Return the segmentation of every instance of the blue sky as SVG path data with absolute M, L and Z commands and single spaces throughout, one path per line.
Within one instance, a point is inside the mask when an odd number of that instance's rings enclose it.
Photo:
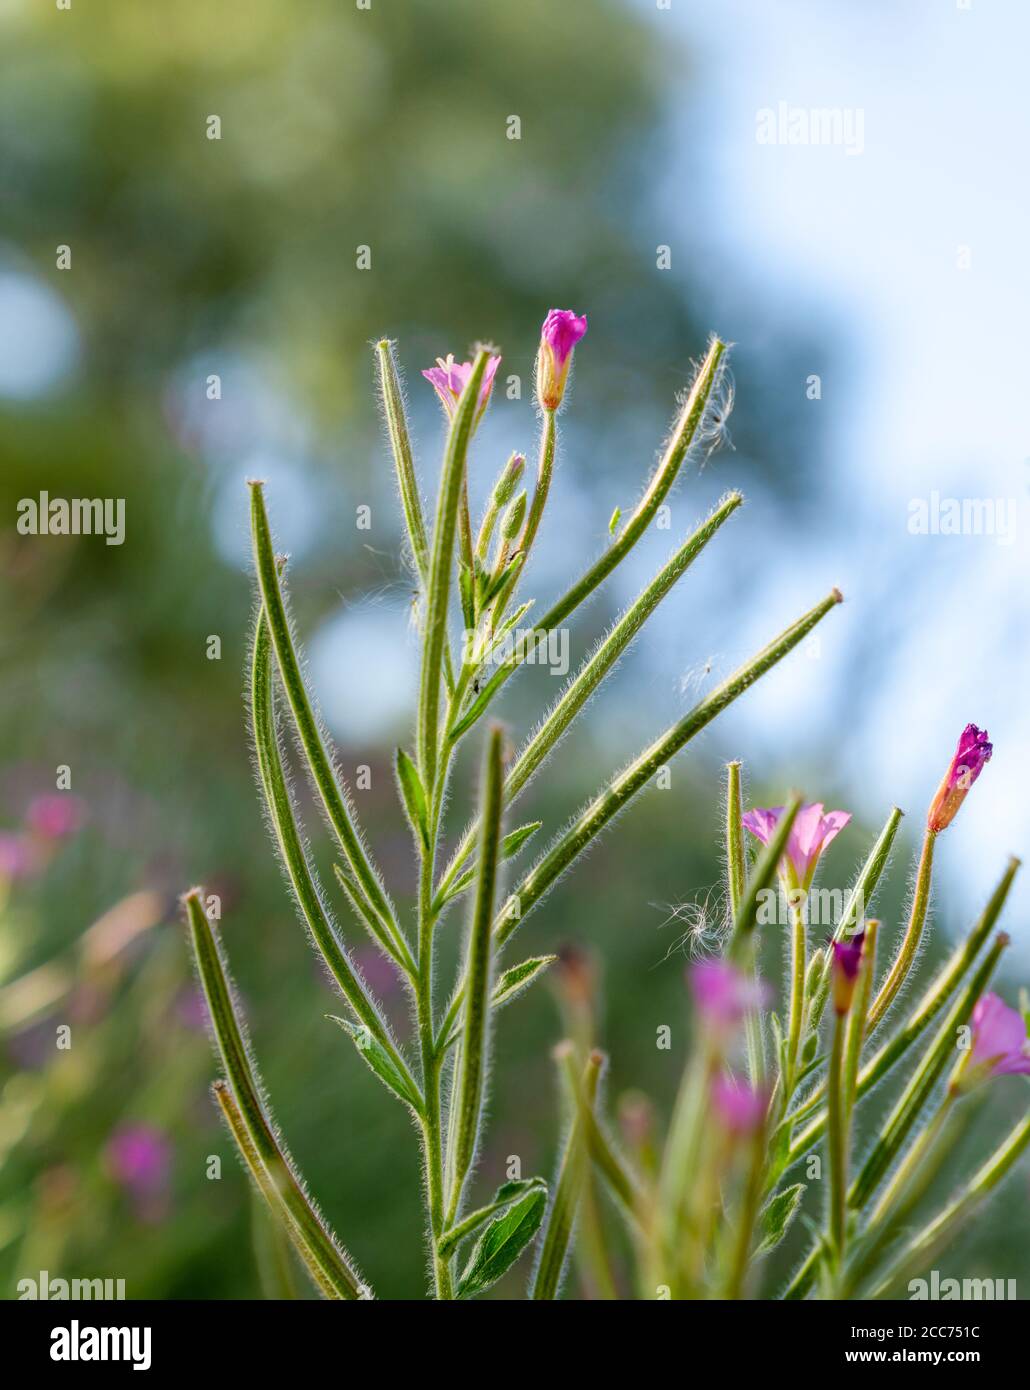
M 797 569 L 838 582 L 848 598 L 826 657 L 831 668 L 849 639 L 883 629 L 878 656 L 857 691 L 839 689 L 797 660 L 782 670 L 757 700 L 740 703 L 728 720 L 777 730 L 780 749 L 833 731 L 836 699 L 849 705 L 839 750 L 870 818 L 892 797 L 917 821 L 963 724 L 971 720 L 989 728 L 997 751 L 940 854 L 958 905 L 968 912 L 983 898 L 1009 850 L 1025 856 L 1030 836 L 1027 596 L 1030 591 L 1030 435 L 1026 307 L 1030 301 L 1030 196 L 1027 185 L 1026 53 L 1030 48 L 1030 7 L 1015 0 L 856 5 L 722 0 L 717 6 L 674 3 L 668 12 L 642 0 L 633 6 L 685 37 L 694 59 L 681 91 L 669 93 L 669 119 L 690 135 L 690 169 L 664 171 L 669 236 L 697 238 L 695 208 L 703 205 L 703 273 L 728 317 L 718 330 L 741 341 L 768 333 L 768 301 L 834 338 L 835 374 L 821 385 L 831 427 L 823 436 L 821 495 L 824 522 L 789 563 L 762 573 L 764 607 L 787 610 L 798 589 Z M 795 108 L 836 108 L 862 114 L 863 148 L 759 143 L 756 113 L 783 103 Z M 912 535 L 908 529 L 910 505 L 936 491 L 941 498 L 1003 500 L 1012 532 L 1008 544 L 986 535 Z M 1023 881 L 1007 914 L 1017 949 L 1028 954 L 1030 882 Z M 746 459 L 719 466 L 747 491 Z

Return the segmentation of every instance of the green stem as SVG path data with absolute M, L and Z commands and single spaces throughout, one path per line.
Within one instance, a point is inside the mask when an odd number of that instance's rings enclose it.
M 537 481 L 531 505 L 523 528 L 518 547 L 522 557 L 522 564 L 517 574 L 504 585 L 494 602 L 491 619 L 492 625 L 496 628 L 501 621 L 515 589 L 519 574 L 524 573 L 526 562 L 533 546 L 547 501 L 552 480 L 556 445 L 556 412 L 545 410 L 542 416 Z
M 730 1300 L 737 1300 L 742 1297 L 750 1265 L 755 1225 L 760 1207 L 764 1183 L 764 1169 L 766 1156 L 765 1133 L 761 1128 L 751 1141 L 751 1153 L 735 1238 L 733 1255 L 726 1296 Z
M 884 1251 L 904 1229 L 914 1209 L 941 1172 L 961 1134 L 964 1118 L 947 1097 L 928 1127 L 915 1139 L 907 1157 L 914 1157 L 916 1161 L 908 1169 L 906 1181 L 888 1207 L 883 1208 L 885 1219 L 875 1214 L 868 1221 L 859 1239 L 852 1246 L 849 1263 L 838 1291 L 840 1299 L 851 1299 L 879 1262 Z
M 488 357 L 486 350 L 481 348 L 476 355 L 469 376 L 453 414 L 446 446 L 432 542 L 418 709 L 418 762 L 427 796 L 435 786 L 438 754 L 441 671 L 446 636 L 454 544 L 468 449 L 475 422 L 482 380 Z
M 856 1090 L 857 1097 L 862 1097 L 891 1070 L 945 1006 L 969 971 L 999 917 L 1020 864 L 1015 857 L 1009 859 L 1007 867 L 983 912 L 969 935 L 938 973 L 904 1026 L 859 1072 Z M 820 1137 L 826 1125 L 825 1109 L 807 1125 L 791 1147 L 786 1164 L 787 1168 L 800 1159 Z M 824 1093 L 826 1087 L 820 1086 L 793 1117 L 798 1120 L 811 1111 Z
M 422 1126 L 429 1222 L 429 1245 L 437 1299 L 448 1300 L 454 1297 L 449 1260 L 439 1254 L 438 1242 L 445 1228 L 444 1213 L 444 1181 L 440 1083 L 441 1059 L 435 1048 L 432 999 L 433 977 L 431 897 L 433 860 L 431 848 L 423 854 L 419 886 L 418 916 L 419 920 L 418 979 L 416 995 L 416 1008 L 423 1076 L 424 1114 Z M 435 844 L 435 816 L 432 840 Z
M 837 1013 L 834 1020 L 833 1039 L 829 1068 L 829 1099 L 828 1144 L 830 1175 L 829 1231 L 831 1247 L 839 1270 L 843 1265 L 846 1235 L 847 1157 L 847 1117 L 846 1084 L 844 1072 L 845 1038 L 848 1016 Z
M 664 454 L 640 501 L 615 541 L 548 612 L 537 626 L 537 631 L 547 633 L 560 625 L 601 584 L 644 534 L 672 487 L 704 423 L 712 396 L 721 378 L 726 344 L 713 338 L 674 427 Z M 452 737 L 458 738 L 479 718 L 509 678 L 536 646 L 530 642 L 515 664 L 502 666 L 484 687 L 453 730 Z
M 455 1138 L 448 1165 L 451 1176 L 450 1204 L 446 1223 L 448 1227 L 454 1224 L 459 1207 L 464 1182 L 472 1162 L 479 1128 L 486 1055 L 486 1033 L 490 1004 L 491 927 L 494 915 L 502 814 L 502 730 L 496 726 L 490 733 L 483 774 L 481 825 L 476 896 L 470 929 L 465 973 L 466 985 L 460 1067 L 453 1104 L 455 1108 Z
M 266 616 L 280 675 L 311 777 L 321 799 L 330 823 L 361 887 L 388 932 L 399 935 L 394 914 L 378 875 L 372 866 L 361 838 L 353 823 L 345 792 L 339 785 L 304 685 L 285 607 L 261 483 L 254 481 L 251 485 L 251 517 L 256 567 Z
M 263 609 L 256 622 L 251 669 L 251 691 L 253 732 L 260 779 L 277 843 L 295 898 L 316 947 L 352 1011 L 385 1050 L 414 1095 L 419 1091 L 386 1023 L 356 975 L 326 913 L 308 864 L 296 822 L 279 752 L 271 690 L 271 656 L 268 626 Z M 407 971 L 415 966 L 402 937 L 395 943 L 384 934 L 380 943 Z
M 232 1137 L 254 1182 L 256 1190 L 266 1204 L 268 1221 L 289 1238 L 314 1284 L 327 1300 L 350 1299 L 356 1296 L 345 1291 L 349 1286 L 346 1279 L 340 1289 L 322 1258 L 317 1242 L 309 1244 L 304 1231 L 291 1214 L 291 1204 L 285 1200 L 280 1188 L 278 1168 L 277 1177 L 274 1181 L 252 1140 L 241 1110 L 228 1084 L 222 1079 L 213 1084 L 212 1089 Z
M 999 933 L 973 978 L 951 1008 L 884 1125 L 880 1135 L 849 1195 L 849 1204 L 855 1208 L 863 1206 L 892 1162 L 954 1050 L 956 1030 L 967 1023 L 980 996 L 986 988 L 1009 939 L 1005 933 Z
M 926 830 L 917 873 L 912 905 L 907 928 L 896 958 L 871 1007 L 867 1021 L 867 1032 L 871 1033 L 887 1012 L 902 986 L 915 960 L 927 916 L 930 898 L 934 850 L 936 838 L 935 831 Z
M 595 1165 L 608 1184 L 634 1234 L 639 1234 L 642 1217 L 642 1196 L 635 1180 L 617 1154 L 599 1122 L 591 1099 L 588 1095 L 581 1078 L 570 1071 L 570 1081 L 573 1085 L 576 1110 L 588 1151 Z M 596 1050 L 590 1054 L 591 1064 L 600 1069 L 604 1063 L 603 1054 Z
M 530 1296 L 534 1301 L 553 1300 L 557 1297 L 568 1252 L 584 1177 L 586 1156 L 577 1104 L 573 1098 L 571 1121 L 533 1281 Z M 599 1054 L 592 1053 L 587 1060 L 581 1084 L 588 1105 L 592 1107 L 595 1101 L 600 1072 Z M 571 1078 L 571 1069 L 576 1066 L 573 1044 L 567 1043 L 556 1049 L 556 1059 L 564 1072 L 568 1073 L 566 1083 L 575 1098 L 576 1093 Z
M 959 1196 L 947 1206 L 920 1232 L 905 1247 L 882 1280 L 869 1296 L 874 1299 L 882 1297 L 914 1268 L 924 1268 L 937 1252 L 948 1245 L 968 1218 L 1005 1177 L 1030 1144 L 1030 1114 L 1027 1114 L 973 1177 Z
M 789 906 L 791 917 L 791 985 L 788 1038 L 785 1073 L 782 1079 L 782 1102 L 785 1107 L 793 1092 L 804 1015 L 807 962 L 807 941 L 805 915 L 806 896 L 795 880 L 783 886 Z
M 639 755 L 582 813 L 573 825 L 529 871 L 501 912 L 496 928 L 501 945 L 560 876 L 599 833 L 677 752 L 712 720 L 795 647 L 842 598 L 835 590 L 698 703 L 688 714 Z
M 951 1007 L 917 1067 L 885 1122 L 878 1138 L 848 1194 L 848 1205 L 855 1210 L 862 1210 L 891 1165 L 932 1092 L 954 1049 L 956 1030 L 968 1022 L 977 1001 L 987 986 L 1001 954 L 1010 941 L 1006 934 L 1000 932 L 972 980 Z M 785 1293 L 786 1298 L 802 1298 L 816 1275 L 819 1252 L 818 1246 L 812 1250 Z
M 880 879 L 887 864 L 903 813 L 899 808 L 893 807 L 850 892 L 834 930 L 833 940 L 841 940 L 854 928 L 858 927 L 872 901 Z M 821 977 L 815 991 L 811 1011 L 811 1026 L 814 1031 L 818 1029 L 827 1002 L 832 972 L 832 951 L 827 951 Z M 811 1096 L 803 1110 L 812 1108 Z
M 216 1092 L 236 1137 L 231 1111 L 235 1109 L 240 1130 L 247 1140 L 238 1142 L 264 1196 L 266 1187 L 261 1178 L 262 1169 L 280 1198 L 276 1209 L 289 1218 L 288 1229 L 307 1265 L 316 1269 L 315 1280 L 324 1291 L 330 1287 L 338 1298 L 356 1300 L 366 1296 L 366 1286 L 353 1269 L 345 1252 L 312 1206 L 285 1150 L 279 1144 L 260 1098 L 261 1086 L 237 1017 L 227 970 L 219 943 L 201 903 L 200 889 L 191 890 L 185 897 L 194 953 L 221 1058 L 232 1090 L 231 1105 L 224 1104 L 223 1093 Z M 252 1162 L 255 1154 L 259 1167 Z
M 512 805 L 640 631 L 647 620 L 722 526 L 743 502 L 740 493 L 731 493 L 692 534 L 626 610 L 607 636 L 600 642 L 544 717 L 507 772 L 505 780 L 506 806 Z M 444 894 L 463 867 L 474 846 L 477 827 L 475 822 L 465 833 L 437 889 L 437 896 Z
M 741 765 L 738 760 L 727 764 L 726 824 L 725 828 L 726 870 L 731 921 L 736 921 L 746 887 L 746 872 L 742 815 L 742 790 Z M 749 1080 L 757 1088 L 764 1083 L 765 1069 L 765 1045 L 761 1016 L 757 1009 L 751 1007 L 745 1016 L 745 1032 Z M 754 951 L 746 968 L 753 981 L 755 977 Z
M 423 585 L 427 582 L 429 571 L 429 553 L 427 536 L 399 376 L 391 342 L 384 339 L 377 343 L 377 365 L 383 409 L 389 435 L 404 515 L 417 573 Z

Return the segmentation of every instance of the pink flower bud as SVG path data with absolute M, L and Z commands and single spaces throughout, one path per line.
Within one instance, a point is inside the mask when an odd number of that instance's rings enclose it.
M 992 755 L 993 749 L 986 731 L 970 723 L 964 730 L 958 742 L 956 752 L 930 806 L 927 821 L 928 829 L 935 834 L 950 825 L 969 790 Z
M 849 939 L 832 942 L 833 962 L 833 994 L 835 1011 L 840 1015 L 846 1014 L 850 1008 L 862 962 L 865 934 L 863 930 Z
M 577 316 L 573 311 L 552 309 L 548 314 L 542 327 L 537 363 L 537 392 L 541 406 L 548 411 L 556 411 L 562 402 L 573 349 L 587 332 L 587 320 L 585 316 Z

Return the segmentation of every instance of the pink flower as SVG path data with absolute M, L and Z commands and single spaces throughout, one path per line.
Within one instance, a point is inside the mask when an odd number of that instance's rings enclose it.
M 452 353 L 445 358 L 437 358 L 437 367 L 423 370 L 422 375 L 433 385 L 449 419 L 453 417 L 457 404 L 472 371 L 472 362 L 456 363 Z M 502 359 L 499 355 L 488 358 L 484 372 L 475 423 L 479 422 L 488 404 L 496 371 Z
M 587 320 L 585 316 L 577 316 L 572 310 L 551 309 L 542 326 L 537 365 L 537 387 L 540 404 L 545 410 L 554 411 L 560 406 L 563 397 L 573 349 L 587 332 Z
M 82 822 L 82 804 L 79 798 L 68 793 L 55 792 L 38 796 L 31 801 L 26 813 L 25 822 L 29 829 L 47 839 L 56 840 L 73 833 Z
M 985 730 L 980 730 L 975 724 L 969 724 L 965 728 L 958 742 L 956 752 L 930 806 L 927 822 L 928 829 L 935 834 L 950 825 L 969 790 L 992 755 L 993 747 Z
M 865 934 L 863 930 L 849 939 L 832 941 L 834 1001 L 835 1009 L 838 1014 L 845 1014 L 850 1007 L 862 962 Z
M 32 847 L 25 835 L 9 831 L 0 831 L 0 883 L 5 881 L 12 882 L 17 879 L 28 876 L 33 870 L 36 860 Z
M 1028 1040 L 1026 1023 L 1021 1013 L 1011 1008 L 996 994 L 988 993 L 979 999 L 972 1013 L 972 1046 L 968 1055 L 967 1066 L 978 1079 L 1007 1074 L 1030 1074 L 1030 1044 Z
M 714 1078 L 711 1087 L 711 1098 L 712 1106 L 724 1128 L 734 1137 L 751 1137 L 757 1134 L 763 1126 L 768 1104 L 768 1097 L 764 1092 L 729 1074 L 723 1074 Z
M 786 848 L 785 861 L 789 864 L 801 887 L 809 888 L 821 853 L 851 819 L 851 814 L 844 811 L 824 812 L 823 803 L 814 803 L 801 807 L 793 823 Z M 768 844 L 784 811 L 783 807 L 757 808 L 744 812 L 742 824 L 764 844 Z
M 170 1175 L 172 1150 L 163 1132 L 152 1125 L 142 1123 L 120 1127 L 111 1137 L 106 1148 L 107 1165 L 112 1176 L 129 1194 L 141 1219 L 150 1222 L 160 1220 L 165 1212 Z
M 181 991 L 175 1002 L 174 1009 L 177 1019 L 185 1028 L 198 1033 L 205 1033 L 208 1027 L 209 1013 L 205 997 L 202 990 L 196 986 L 191 986 Z
M 739 1024 L 750 1010 L 762 1008 L 768 998 L 768 990 L 762 982 L 752 978 L 724 959 L 713 958 L 697 962 L 689 970 L 689 982 L 697 1006 L 706 1023 L 717 1029 L 730 1029 Z

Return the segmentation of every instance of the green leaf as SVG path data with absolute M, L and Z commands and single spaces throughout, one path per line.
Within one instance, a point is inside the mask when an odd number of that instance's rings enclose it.
M 428 848 L 429 840 L 427 802 L 422 782 L 414 762 L 403 748 L 397 748 L 395 759 L 395 769 L 406 812 L 413 829 L 424 847 Z
M 490 1004 L 491 1010 L 503 1008 L 511 1002 L 529 986 L 538 975 L 558 958 L 554 954 L 545 957 L 531 958 L 505 972 L 496 982 L 492 991 Z M 443 1051 L 449 1049 L 460 1038 L 461 1028 L 456 1025 L 452 1030 L 443 1045 Z
M 558 958 L 555 954 L 540 957 L 530 958 L 506 971 L 497 981 L 492 992 L 491 1005 L 493 1009 L 503 1008 L 531 984 L 533 980 Z
M 526 557 L 521 553 L 517 553 L 506 567 L 489 581 L 485 588 L 483 600 L 483 608 L 487 606 L 506 585 L 513 583 L 524 563 Z
M 522 826 L 503 837 L 500 847 L 500 860 L 504 861 L 515 856 L 541 826 L 543 822 L 537 821 Z M 462 874 L 452 883 L 446 893 L 434 901 L 434 911 L 439 911 L 446 903 L 469 887 L 477 874 L 474 866 Z
M 491 1221 L 475 1246 L 459 1282 L 456 1292 L 458 1298 L 471 1298 L 483 1292 L 504 1275 L 535 1236 L 541 1225 L 547 1204 L 546 1188 L 536 1187 Z
M 527 824 L 509 833 L 503 838 L 501 846 L 501 859 L 505 860 L 517 854 L 525 843 L 532 837 L 541 826 L 543 822 L 537 821 Z
M 466 628 L 470 630 L 475 626 L 476 600 L 476 592 L 477 586 L 472 572 L 466 564 L 459 560 L 458 568 L 459 591 L 463 617 Z
M 546 1196 L 547 1182 L 539 1176 L 530 1179 L 509 1181 L 498 1188 L 491 1202 L 471 1214 L 440 1237 L 438 1248 L 441 1258 L 446 1258 L 460 1242 L 475 1231 L 488 1219 L 520 1197 L 535 1190 L 541 1190 Z
M 795 1088 L 799 1085 L 817 1070 L 818 1070 L 827 1059 L 827 1053 L 820 1053 L 807 1063 L 798 1074 L 795 1083 Z
M 375 1038 L 367 1027 L 334 1015 L 326 1015 L 347 1032 L 370 1068 L 394 1093 L 420 1115 L 421 1105 L 419 1098 L 399 1071 L 388 1053 Z
M 755 1254 L 760 1255 L 767 1253 L 776 1247 L 784 1238 L 797 1213 L 801 1200 L 806 1189 L 806 1184 L 798 1183 L 773 1196 L 763 1209 L 759 1218 L 760 1239 Z
M 614 509 L 610 519 L 608 529 L 610 534 L 614 536 L 621 518 L 621 507 L 617 506 Z
M 787 1165 L 793 1129 L 793 1119 L 788 1116 L 775 1130 L 768 1144 L 768 1156 L 766 1181 L 768 1189 L 775 1186 Z

